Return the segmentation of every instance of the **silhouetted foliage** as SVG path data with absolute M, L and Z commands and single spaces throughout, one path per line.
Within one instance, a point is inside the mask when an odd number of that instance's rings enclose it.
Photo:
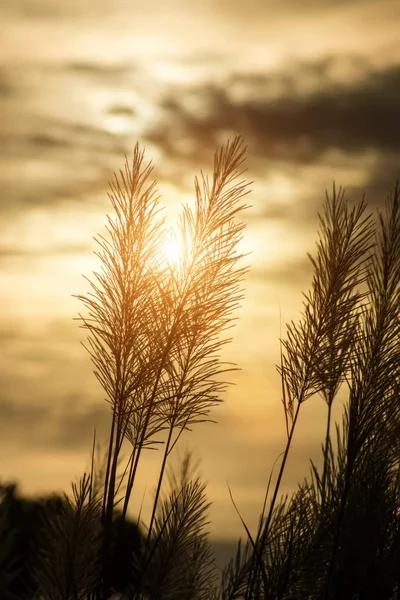
M 56 496 L 35 500 L 21 499 L 13 486 L 3 486 L 0 508 L 0 599 L 45 600 L 106 600 L 115 589 L 132 600 L 400 600 L 400 190 L 397 184 L 376 224 L 364 201 L 350 209 L 342 189 L 326 196 L 316 255 L 310 257 L 314 272 L 299 323 L 288 323 L 286 337 L 281 340 L 280 375 L 287 438 L 274 484 L 271 472 L 255 536 L 244 524 L 247 539 L 223 573 L 221 588 L 217 589 L 209 541 L 205 487 L 187 452 L 176 472 L 170 470 L 170 455 L 184 431 L 206 420 L 228 384 L 222 376 L 234 366 L 220 361 L 225 332 L 233 323 L 233 312 L 242 298 L 241 282 L 247 269 L 238 262 L 242 257 L 236 250 L 245 226 L 236 220 L 246 206 L 242 203 L 248 185 L 238 179 L 245 152 L 238 137 L 215 153 L 212 179 L 195 179 L 195 208 L 184 206 L 177 237 L 182 255 L 174 264 L 162 249 L 169 235 L 155 193 L 155 183 L 148 183 L 152 165 L 143 166 L 143 154 L 136 145 L 132 159 L 111 185 L 110 198 L 116 217 L 108 217 L 107 234 L 97 238 L 100 265 L 86 296 L 79 296 L 88 314 L 80 316 L 82 327 L 88 331 L 87 348 L 111 409 L 110 433 L 103 469 L 95 465 L 93 444 L 91 472 L 73 486 L 73 498 Z M 281 485 L 302 405 L 318 396 L 327 408 L 326 428 L 322 442 L 322 469 L 311 462 L 311 473 L 291 496 L 280 497 Z M 126 517 L 142 452 L 165 444 L 146 536 Z M 332 407 L 340 390 L 347 393 L 341 423 L 332 424 Z M 121 470 L 122 444 L 129 447 L 128 460 Z M 164 473 L 168 473 L 169 487 L 165 490 Z
M 370 600 L 396 600 L 400 594 L 400 396 L 400 190 L 397 184 L 386 204 L 385 213 L 378 213 L 378 226 L 376 230 L 363 202 L 353 209 L 349 209 L 342 190 L 326 199 L 324 214 L 320 219 L 321 231 L 316 258 L 310 257 L 314 268 L 313 287 L 305 297 L 303 317 L 299 324 L 290 323 L 287 327 L 287 339 L 283 341 L 280 367 L 287 442 L 267 515 L 269 484 L 256 538 L 249 537 L 247 548 L 248 559 L 231 563 L 223 584 L 222 597 L 251 599 Z M 291 497 L 278 500 L 280 486 L 302 403 L 319 394 L 328 407 L 322 471 L 311 463 L 311 477 L 303 482 Z M 341 425 L 336 424 L 336 443 L 332 443 L 331 420 L 332 404 L 344 383 L 348 393 Z
M 84 541 L 78 534 L 74 539 L 71 535 L 71 516 L 83 534 L 88 534 L 87 522 L 79 519 L 78 512 L 65 497 L 57 495 L 34 499 L 23 498 L 17 492 L 16 485 L 8 484 L 1 487 L 0 517 L 5 519 L 4 527 L 8 537 L 1 542 L 2 555 L 6 566 L 10 565 L 8 580 L 2 581 L 1 596 L 2 600 L 17 598 L 21 600 L 35 598 L 39 595 L 44 598 L 54 599 L 64 597 L 62 589 L 49 594 L 49 589 L 54 589 L 58 583 L 63 583 L 63 575 L 67 574 L 67 561 L 54 569 L 54 553 L 61 556 L 62 561 L 71 557 L 63 554 L 65 547 L 63 542 L 67 542 L 71 553 L 77 552 L 79 562 L 84 557 L 78 552 L 88 546 L 97 550 L 98 554 L 90 553 L 91 562 L 101 565 L 100 547 L 94 537 Z M 144 544 L 144 539 L 137 524 L 122 518 L 121 514 L 115 513 L 111 532 L 110 555 L 111 588 L 116 592 L 123 593 L 135 588 L 137 581 L 137 566 Z M 102 576 L 98 569 L 92 591 L 90 577 L 86 582 L 87 588 L 85 594 L 94 593 L 98 578 Z M 53 581 L 49 581 L 48 557 L 51 561 L 51 574 Z M 73 588 L 74 575 L 70 572 L 70 583 Z M 100 511 L 96 516 L 100 526 Z M 101 527 L 98 527 L 97 535 L 101 536 Z M 91 533 L 96 535 L 95 529 Z

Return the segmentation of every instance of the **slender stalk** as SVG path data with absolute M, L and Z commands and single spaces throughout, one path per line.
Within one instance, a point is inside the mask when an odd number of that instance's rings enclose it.
M 322 507 L 325 503 L 326 487 L 326 482 L 328 466 L 328 454 L 331 443 L 330 429 L 331 423 L 332 406 L 333 402 L 329 400 L 328 407 L 327 422 L 325 439 L 324 450 L 324 459 L 322 481 L 321 497 L 321 501 Z
M 94 474 L 95 451 L 96 445 L 96 427 L 94 430 L 91 459 L 90 483 L 89 496 L 89 504 L 90 506 L 93 498 Z
M 128 506 L 134 481 L 133 482 L 132 474 L 136 451 L 135 445 L 129 460 L 130 465 L 127 486 L 124 501 L 122 513 L 122 518 L 125 519 Z
M 117 360 L 118 372 L 117 370 L 116 389 L 120 389 L 119 396 L 114 405 L 119 407 L 117 426 L 115 432 L 115 444 L 111 464 L 108 489 L 105 492 L 106 499 L 105 504 L 105 509 L 103 525 L 104 529 L 103 558 L 103 593 L 105 598 L 109 592 L 109 556 L 111 540 L 111 532 L 114 508 L 115 492 L 119 454 L 123 437 L 121 435 L 121 424 L 122 406 L 124 399 L 124 388 L 125 378 L 120 376 L 120 360 Z M 119 384 L 122 379 L 121 388 Z
M 161 487 L 166 465 L 167 460 L 170 450 L 170 445 L 172 437 L 174 427 L 174 423 L 171 423 L 165 447 L 164 454 L 161 467 L 154 501 L 148 532 L 147 540 L 147 544 L 149 544 L 151 536 L 153 526 L 160 493 Z
M 269 528 L 278 493 L 283 475 L 289 453 L 291 445 L 294 432 L 299 414 L 301 404 L 300 401 L 297 405 L 289 435 L 285 450 L 279 471 L 277 480 L 270 506 L 265 527 L 262 536 L 262 546 L 261 551 L 263 550 L 263 546 L 267 538 Z
M 285 449 L 279 471 L 273 495 L 264 529 L 261 538 L 261 543 L 258 555 L 262 558 L 264 548 L 267 540 L 269 527 L 271 522 L 274 509 L 284 471 L 289 453 L 294 432 L 300 409 L 301 404 L 300 401 L 297 405 Z M 250 585 L 246 592 L 246 599 L 251 600 L 253 591 L 257 579 L 259 563 L 255 569 L 251 568 Z M 254 554 L 253 553 L 252 562 L 253 563 Z
M 110 474 L 112 455 L 112 451 L 114 439 L 115 422 L 116 410 L 115 404 L 113 407 L 113 411 L 110 430 L 109 441 L 109 445 L 107 455 L 107 460 L 105 477 L 103 497 L 102 506 L 102 521 L 104 521 L 106 508 L 106 504 L 108 485 Z
M 352 467 L 347 463 L 344 488 L 340 503 L 337 524 L 335 532 L 333 547 L 326 578 L 322 597 L 324 600 L 328 600 L 330 592 L 334 566 L 337 553 L 339 546 L 339 542 L 342 524 L 350 486 Z

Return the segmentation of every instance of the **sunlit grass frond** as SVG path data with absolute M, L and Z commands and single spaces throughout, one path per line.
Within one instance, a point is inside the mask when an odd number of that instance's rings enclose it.
M 168 259 L 167 250 L 170 240 L 155 192 L 155 183 L 148 183 L 152 165 L 143 166 L 143 154 L 136 145 L 132 160 L 112 183 L 110 197 L 115 217 L 108 217 L 107 236 L 98 236 L 100 270 L 89 283 L 92 290 L 87 296 L 79 296 L 89 314 L 80 318 L 83 326 L 88 332 L 87 348 L 95 366 L 95 373 L 105 391 L 112 410 L 112 420 L 104 485 L 103 520 L 106 529 L 105 545 L 109 536 L 116 494 L 121 485 L 118 481 L 117 467 L 123 441 L 128 440 L 131 445 L 131 454 L 124 472 L 126 488 L 123 509 L 125 517 L 142 450 L 155 447 L 161 441 L 157 435 L 167 430 L 167 439 L 148 534 L 150 539 L 167 459 L 183 430 L 208 419 L 210 409 L 221 400 L 220 395 L 228 384 L 221 376 L 235 366 L 221 362 L 221 349 L 228 341 L 223 332 L 233 324 L 233 313 L 242 298 L 240 283 L 247 269 L 237 263 L 243 257 L 236 251 L 245 225 L 235 219 L 246 207 L 242 199 L 248 192 L 246 182 L 240 180 L 240 169 L 246 153 L 239 136 L 233 142 L 229 142 L 215 154 L 212 180 L 202 174 L 200 180 L 195 178 L 195 207 L 184 206 L 177 235 L 182 251 L 178 261 Z M 104 548 L 105 569 L 108 549 Z M 106 573 L 104 587 L 104 594 L 108 586 Z

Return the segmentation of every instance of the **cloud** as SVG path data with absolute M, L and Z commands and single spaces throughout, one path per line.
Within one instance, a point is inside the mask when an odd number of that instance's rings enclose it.
M 123 148 L 120 140 L 103 129 L 88 124 L 84 125 L 77 122 L 70 122 L 32 114 L 26 118 L 26 122 L 19 130 L 11 132 L 4 131 L 0 135 L 4 156 L 0 170 L 0 183 L 5 200 L 1 206 L 1 211 L 17 211 L 21 209 L 47 205 L 51 206 L 66 199 L 78 199 L 97 192 L 104 194 L 107 189 L 107 182 L 110 178 L 110 171 L 106 167 L 114 154 L 123 155 Z
M 124 155 L 138 138 L 161 149 L 164 155 L 157 167 L 157 176 L 191 191 L 193 169 L 208 165 L 215 148 L 237 132 L 241 133 L 249 147 L 254 173 L 258 178 L 266 176 L 265 167 L 267 158 L 270 170 L 284 164 L 285 171 L 323 162 L 334 151 L 340 153 L 343 165 L 351 155 L 356 157 L 368 151 L 380 156 L 397 156 L 400 152 L 400 135 L 396 134 L 397 108 L 400 98 L 400 65 L 388 67 L 377 72 L 360 55 L 345 58 L 327 57 L 315 62 L 289 63 L 274 72 L 241 74 L 230 71 L 224 80 L 198 84 L 158 85 L 159 94 L 155 96 L 144 68 L 120 63 L 104 64 L 94 61 L 68 61 L 58 71 L 39 68 L 29 73 L 30 87 L 21 84 L 21 78 L 4 68 L 0 78 L 3 83 L 3 107 L 6 118 L 2 125 L 1 140 L 5 158 L 0 169 L 0 181 L 6 201 L 1 210 L 52 203 L 104 191 L 111 174 L 110 157 Z M 67 109 L 62 91 L 77 85 L 84 101 L 81 112 Z M 279 202 L 269 209 L 268 218 L 284 218 L 293 208 Z M 50 79 L 56 82 L 57 94 L 63 104 L 54 112 L 54 99 L 51 94 Z M 304 178 L 304 173 L 291 172 L 290 177 Z M 26 176 L 18 180 L 15 175 L 23 170 Z M 118 132 L 107 130 L 108 126 L 121 128 Z
M 77 396 L 66 397 L 62 402 L 58 401 L 56 405 L 50 402 L 46 405 L 37 400 L 31 401 L 21 401 L 9 400 L 3 392 L 0 402 L 0 434 L 3 453 L 7 448 L 12 449 L 15 445 L 29 447 L 33 450 L 48 449 L 59 451 L 73 450 L 78 451 L 89 449 L 95 426 L 96 427 L 98 439 L 105 439 L 107 434 L 110 420 L 110 408 L 105 404 L 90 406 L 85 399 Z
M 129 67 L 130 78 L 125 64 L 102 65 L 94 63 L 68 63 L 58 68 L 21 65 L 14 70 L 9 66 L 0 70 L 0 110 L 3 116 L 0 128 L 0 141 L 2 145 L 3 159 L 0 168 L 0 183 L 4 200 L 1 204 L 0 211 L 15 211 L 39 205 L 52 205 L 56 202 L 79 198 L 99 192 L 105 197 L 111 175 L 111 162 L 114 156 L 118 156 L 118 167 L 125 153 L 129 154 L 133 144 L 131 132 L 140 118 L 140 109 L 136 104 L 145 104 L 144 93 L 139 94 L 134 91 L 139 85 L 138 81 L 130 87 L 136 76 L 133 67 Z M 71 100 L 69 95 L 71 89 L 77 90 Z M 121 129 L 116 133 L 114 129 L 116 125 Z
M 328 76 L 333 62 L 325 60 L 306 65 L 291 65 L 289 69 L 264 76 L 259 74 L 234 76 L 220 84 L 215 83 L 196 87 L 179 93 L 173 89 L 163 103 L 166 116 L 163 124 L 148 131 L 146 137 L 163 146 L 173 156 L 193 154 L 193 158 L 198 158 L 198 148 L 213 148 L 224 132 L 239 132 L 243 134 L 254 154 L 263 157 L 302 163 L 313 162 L 325 152 L 333 148 L 348 153 L 359 153 L 370 149 L 381 153 L 390 152 L 400 152 L 400 137 L 398 129 L 398 106 L 400 102 L 400 65 L 391 66 L 378 72 L 371 70 L 363 77 L 350 81 L 335 82 Z M 302 87 L 302 76 L 314 80 L 311 89 L 304 91 Z M 183 135 L 193 143 L 182 150 L 178 142 Z M 196 96 L 196 106 L 202 105 L 203 110 L 193 110 L 191 100 Z
M 68 62 L 64 67 L 65 71 L 70 71 L 85 77 L 100 78 L 104 84 L 105 78 L 109 83 L 118 81 L 121 84 L 121 77 L 131 76 L 135 69 L 135 68 L 132 62 L 126 63 L 100 63 L 93 60 L 91 61 L 76 61 Z

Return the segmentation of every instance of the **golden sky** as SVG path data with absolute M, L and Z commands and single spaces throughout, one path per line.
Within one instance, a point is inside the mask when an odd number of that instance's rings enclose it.
M 84 336 L 73 319 L 81 308 L 72 295 L 88 291 L 81 274 L 89 275 L 95 265 L 93 235 L 102 230 L 108 208 L 107 183 L 138 141 L 156 165 L 155 173 L 166 206 L 174 216 L 180 203 L 193 198 L 193 176 L 211 166 L 214 149 L 238 132 L 248 146 L 248 178 L 254 181 L 243 249 L 251 251 L 252 270 L 246 282 L 246 297 L 227 357 L 243 369 L 232 377 L 235 384 L 212 415 L 219 424 L 200 426 L 183 440 L 200 456 L 211 502 L 212 536 L 233 539 L 244 532 L 229 498 L 227 480 L 245 520 L 255 527 L 270 469 L 284 445 L 284 420 L 275 365 L 279 358 L 280 312 L 283 323 L 299 315 L 303 292 L 310 286 L 310 270 L 306 252 L 314 250 L 317 213 L 333 180 L 346 187 L 348 198 L 358 202 L 364 190 L 371 209 L 381 205 L 400 172 L 400 3 L 396 0 L 245 0 L 205 0 L 193 3 L 182 0 L 11 0 L 1 3 L 2 43 L 0 70 L 1 199 L 0 206 L 0 338 L 3 356 L 0 365 L 0 437 L 3 478 L 18 479 L 26 492 L 63 489 L 87 467 L 94 424 L 105 434 L 110 414 L 80 341 Z M 290 491 L 307 472 L 309 456 L 318 456 L 324 413 L 324 403 L 316 397 L 304 408 L 283 488 Z M 159 462 L 154 454 L 141 463 L 140 489 L 151 495 Z

